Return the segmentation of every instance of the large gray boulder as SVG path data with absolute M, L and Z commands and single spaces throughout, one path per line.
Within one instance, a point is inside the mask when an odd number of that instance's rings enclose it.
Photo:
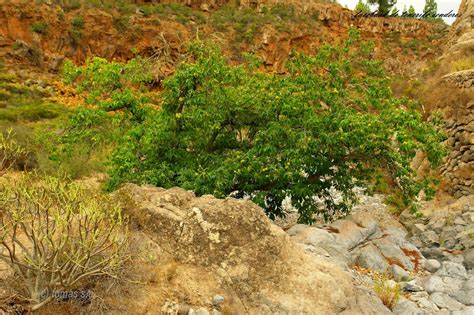
M 210 297 L 218 294 L 226 298 L 224 304 L 237 314 L 335 314 L 343 312 L 357 314 L 356 294 L 349 275 L 340 268 L 306 253 L 292 242 L 289 236 L 266 217 L 263 210 L 250 201 L 228 198 L 223 200 L 208 196 L 197 197 L 192 193 L 179 188 L 167 189 L 139 186 L 128 184 L 114 194 L 121 201 L 126 213 L 131 217 L 132 224 L 136 225 L 168 254 L 178 270 L 190 270 L 183 273 L 183 278 L 175 280 L 175 283 L 184 283 L 182 288 L 175 286 L 174 290 L 182 290 L 188 292 L 186 298 L 194 302 L 195 309 L 209 304 Z M 321 244 L 322 240 L 331 240 L 331 236 L 321 231 L 311 230 L 306 235 L 308 244 Z M 194 292 L 186 288 L 201 287 Z M 205 292 L 214 292 L 207 296 Z

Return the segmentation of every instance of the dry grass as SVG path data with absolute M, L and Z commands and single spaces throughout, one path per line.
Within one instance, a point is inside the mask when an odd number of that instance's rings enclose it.
M 399 284 L 391 285 L 389 281 L 388 282 L 389 278 L 387 274 L 380 275 L 376 275 L 374 282 L 374 291 L 382 301 L 385 306 L 392 310 L 395 306 L 400 298 L 401 292 L 401 288 Z
M 450 62 L 451 70 L 453 72 L 471 69 L 474 69 L 474 57 L 466 57 Z

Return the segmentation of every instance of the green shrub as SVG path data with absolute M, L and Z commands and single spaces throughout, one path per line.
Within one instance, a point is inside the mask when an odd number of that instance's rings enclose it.
M 3 88 L 0 88 L 0 101 L 4 101 L 9 100 L 12 96 L 12 94 L 8 91 Z
M 30 152 L 23 146 L 18 143 L 15 139 L 15 136 L 12 129 L 10 129 L 6 132 L 0 132 L 0 175 L 2 175 L 12 168 L 16 166 L 18 161 L 23 160 L 28 156 Z
M 163 98 L 159 108 L 149 107 L 140 92 L 117 85 L 111 88 L 107 82 L 122 82 L 114 76 L 124 77 L 123 73 L 109 70 L 115 63 L 98 63 L 99 70 L 92 71 L 91 65 L 72 72 L 82 74 L 75 77 L 76 84 L 90 86 L 94 81 L 96 89 L 103 90 L 102 82 L 108 87 L 107 93 L 99 92 L 94 95 L 104 100 L 97 109 L 88 111 L 86 118 L 78 116 L 72 130 L 94 130 L 103 123 L 101 119 L 108 119 L 107 110 L 116 112 L 113 118 L 121 127 L 121 133 L 116 139 L 117 148 L 111 157 L 108 189 L 115 189 L 125 182 L 147 183 L 162 187 L 178 186 L 195 191 L 197 195 L 210 194 L 223 198 L 233 192 L 236 196 L 250 195 L 253 201 L 264 207 L 270 217 L 285 215 L 280 204 L 288 195 L 299 210 L 301 222 L 312 222 L 317 213 L 328 219 L 347 213 L 355 199 L 352 188 L 357 185 L 368 185 L 373 179 L 375 169 L 383 169 L 393 182 L 397 182 L 404 197 L 411 203 L 428 182 L 424 180 L 418 181 L 410 164 L 417 150 L 425 151 L 433 166 L 439 165 L 445 153 L 440 143 L 445 137 L 438 129 L 439 121 L 425 122 L 416 110 L 417 104 L 408 100 L 393 97 L 388 80 L 381 68 L 381 62 L 369 59 L 374 45 L 365 43 L 355 47 L 358 36 L 352 29 L 349 39 L 339 46 L 323 46 L 315 56 L 297 54 L 289 60 L 287 75 L 263 73 L 252 63 L 230 66 L 219 49 L 197 42 L 190 47 L 194 59 L 184 61 L 174 75 L 165 81 Z M 335 203 L 331 196 L 332 187 L 343 193 L 343 202 Z M 313 196 L 324 200 L 327 207 L 321 208 Z M 94 123 L 88 117 L 103 117 Z
M 66 11 L 73 11 L 77 10 L 81 8 L 81 0 L 59 0 L 59 5 Z
M 71 22 L 71 24 L 74 28 L 79 29 L 83 29 L 85 24 L 84 19 L 81 17 L 75 17 Z
M 40 34 L 47 34 L 47 33 L 49 26 L 46 21 L 36 21 L 38 22 L 34 22 L 31 26 L 31 31 Z
M 123 16 L 118 16 L 113 18 L 113 24 L 115 28 L 119 31 L 126 31 L 129 27 L 129 20 L 127 17 Z
M 296 11 L 295 7 L 291 5 L 290 5 L 279 4 L 271 6 L 271 7 L 269 11 L 270 14 L 274 16 L 279 17 L 280 19 L 292 21 L 296 20 Z
M 55 104 L 41 103 L 34 103 L 30 105 L 16 106 L 9 106 L 6 108 L 0 110 L 0 120 L 15 121 L 37 121 L 45 119 L 52 119 L 57 117 L 65 111 L 62 107 Z
M 211 25 L 219 31 L 224 31 L 230 28 L 234 28 L 236 32 L 236 37 L 237 41 L 252 42 L 256 35 L 260 33 L 264 25 L 271 25 L 281 32 L 286 32 L 291 30 L 291 25 L 295 23 L 304 23 L 306 27 L 315 28 L 319 22 L 317 17 L 304 14 L 298 15 L 296 9 L 293 5 L 278 4 L 270 7 L 263 7 L 260 13 L 252 8 L 239 8 L 233 5 L 225 5 L 211 13 L 210 20 Z
M 168 4 L 156 4 L 149 10 L 152 11 L 156 14 L 161 18 L 170 18 L 174 16 L 177 21 L 183 24 L 187 24 L 192 20 L 196 21 L 199 24 L 204 23 L 206 19 L 202 14 L 202 13 L 187 6 L 183 4 L 179 3 L 172 3 Z

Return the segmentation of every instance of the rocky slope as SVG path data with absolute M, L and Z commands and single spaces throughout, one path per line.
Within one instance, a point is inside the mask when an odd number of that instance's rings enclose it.
M 309 314 L 474 314 L 474 242 L 474 201 L 473 196 L 443 205 L 433 204 L 427 207 L 426 217 L 418 218 L 403 212 L 399 220 L 388 213 L 380 195 L 368 196 L 359 192 L 361 202 L 350 216 L 329 224 L 320 223 L 313 226 L 294 225 L 286 232 L 265 216 L 263 210 L 249 201 L 228 198 L 223 200 L 208 196 L 197 197 L 191 192 L 179 188 L 167 189 L 138 186 L 129 184 L 114 194 L 131 220 L 132 258 L 123 281 L 107 280 L 91 283 L 87 288 L 93 292 L 93 299 L 87 303 L 54 303 L 45 307 L 39 314 L 72 314 L 90 312 L 141 314 Z M 1 271 L 0 279 L 0 314 L 21 308 L 4 284 L 10 274 Z M 401 291 L 391 310 L 383 304 L 384 295 Z M 380 275 L 385 275 L 382 282 L 388 291 L 379 291 Z
M 446 122 L 446 129 L 449 137 L 446 142 L 451 151 L 445 165 L 441 170 L 443 175 L 447 178 L 450 184 L 450 192 L 457 197 L 474 193 L 474 67 L 474 34 L 474 0 L 463 0 L 459 10 L 461 16 L 457 18 L 450 31 L 448 43 L 441 59 L 444 64 L 452 63 L 460 60 L 467 63 L 467 69 L 444 74 L 438 87 L 452 86 L 451 94 L 453 101 L 448 104 L 444 104 L 439 108 L 443 111 Z
M 197 37 L 217 39 L 228 55 L 233 57 L 238 62 L 240 51 L 252 51 L 262 56 L 270 70 L 284 71 L 285 62 L 293 49 L 312 53 L 321 43 L 335 41 L 345 37 L 349 28 L 354 27 L 360 29 L 364 38 L 374 40 L 379 48 L 378 54 L 385 58 L 393 71 L 408 71 L 413 73 L 419 68 L 418 61 L 430 59 L 437 55 L 443 33 L 437 25 L 414 19 L 388 18 L 355 18 L 354 12 L 337 5 L 298 1 L 242 1 L 242 6 L 258 7 L 260 11 L 264 5 L 280 3 L 294 4 L 297 9 L 296 16 L 303 14 L 311 19 L 310 25 L 292 20 L 286 27 L 277 27 L 271 23 L 259 29 L 251 30 L 253 38 L 240 42 L 237 37 L 250 34 L 240 34 L 241 30 L 231 25 L 224 30 L 212 21 L 221 5 L 230 1 L 181 1 L 189 5 L 193 5 L 194 9 L 176 9 L 166 14 L 143 13 L 139 8 L 127 13 L 87 7 L 67 9 L 50 2 L 31 6 L 17 0 L 13 0 L 0 4 L 0 55 L 4 56 L 7 62 L 20 61 L 31 62 L 46 69 L 57 70 L 65 57 L 80 62 L 91 56 L 99 56 L 109 59 L 129 59 L 136 53 L 147 56 L 159 56 L 162 71 L 167 74 L 185 51 L 185 42 Z M 254 24 L 259 22 L 263 15 L 255 8 Z M 243 20 L 234 23 L 245 25 L 248 17 L 243 16 Z M 46 28 L 37 28 L 42 25 Z

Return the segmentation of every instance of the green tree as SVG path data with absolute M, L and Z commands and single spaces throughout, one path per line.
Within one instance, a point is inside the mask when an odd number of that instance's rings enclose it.
M 398 12 L 399 12 L 397 8 L 394 6 L 390 14 L 390 16 L 394 17 L 398 16 Z
M 423 12 L 423 19 L 424 19 L 435 22 L 439 22 L 443 23 L 444 22 L 442 18 L 438 16 L 437 15 L 437 5 L 436 0 L 426 0 L 425 5 Z
M 437 10 L 437 5 L 436 0 L 426 0 L 423 12 L 424 15 L 423 16 L 424 19 L 434 19 L 436 18 Z
M 377 4 L 378 6 L 378 10 L 379 14 L 384 15 L 388 15 L 391 9 L 396 3 L 398 1 L 394 0 L 368 0 L 368 3 L 371 4 Z
M 409 9 L 408 10 L 408 17 L 410 17 L 415 18 L 416 16 L 416 12 L 413 6 L 414 5 L 410 5 Z
M 370 13 L 370 8 L 368 4 L 363 2 L 361 1 L 363 0 L 359 0 L 359 1 L 356 6 L 355 9 L 356 12 L 369 13 Z
M 407 9 L 405 4 L 403 7 L 403 8 L 401 16 L 404 17 L 407 15 Z
M 194 191 L 197 195 L 212 194 L 218 197 L 225 197 L 232 193 L 237 197 L 248 195 L 253 201 L 262 206 L 270 217 L 283 216 L 282 202 L 288 195 L 300 213 L 300 222 L 312 222 L 316 213 L 328 219 L 348 212 L 355 199 L 353 188 L 358 185 L 369 185 L 377 169 L 383 169 L 391 179 L 398 183 L 406 204 L 410 205 L 420 190 L 431 185 L 428 179 L 418 180 L 409 165 L 417 150 L 425 151 L 432 164 L 438 166 L 445 152 L 440 143 L 444 137 L 432 123 L 424 122 L 416 109 L 417 104 L 405 99 L 394 98 L 389 87 L 389 80 L 383 72 L 380 61 L 370 59 L 374 45 L 369 43 L 359 43 L 357 33 L 351 29 L 349 39 L 339 46 L 323 46 L 314 57 L 296 53 L 288 63 L 288 71 L 285 75 L 261 72 L 259 59 L 252 55 L 247 56 L 247 62 L 237 66 L 230 64 L 219 49 L 201 42 L 194 43 L 190 48 L 190 59 L 183 62 L 173 76 L 165 81 L 161 104 L 157 107 L 148 105 L 137 88 L 129 93 L 117 86 L 112 94 L 122 101 L 112 104 L 109 98 L 96 109 L 88 114 L 117 120 L 123 131 L 116 139 L 116 149 L 111 158 L 108 189 L 114 189 L 126 182 L 145 183 L 163 187 L 179 186 Z M 101 85 L 94 82 L 121 82 L 100 77 L 105 71 L 89 71 L 81 67 L 82 76 L 75 76 L 74 83 L 92 87 L 91 93 Z M 343 202 L 336 202 L 331 193 L 334 188 L 343 194 Z M 91 119 L 76 119 L 73 130 L 88 130 L 80 123 Z M 314 196 L 325 202 L 325 208 L 317 203 Z M 95 74 L 99 74 L 98 80 L 93 82 Z M 108 110 L 114 115 L 105 115 Z

